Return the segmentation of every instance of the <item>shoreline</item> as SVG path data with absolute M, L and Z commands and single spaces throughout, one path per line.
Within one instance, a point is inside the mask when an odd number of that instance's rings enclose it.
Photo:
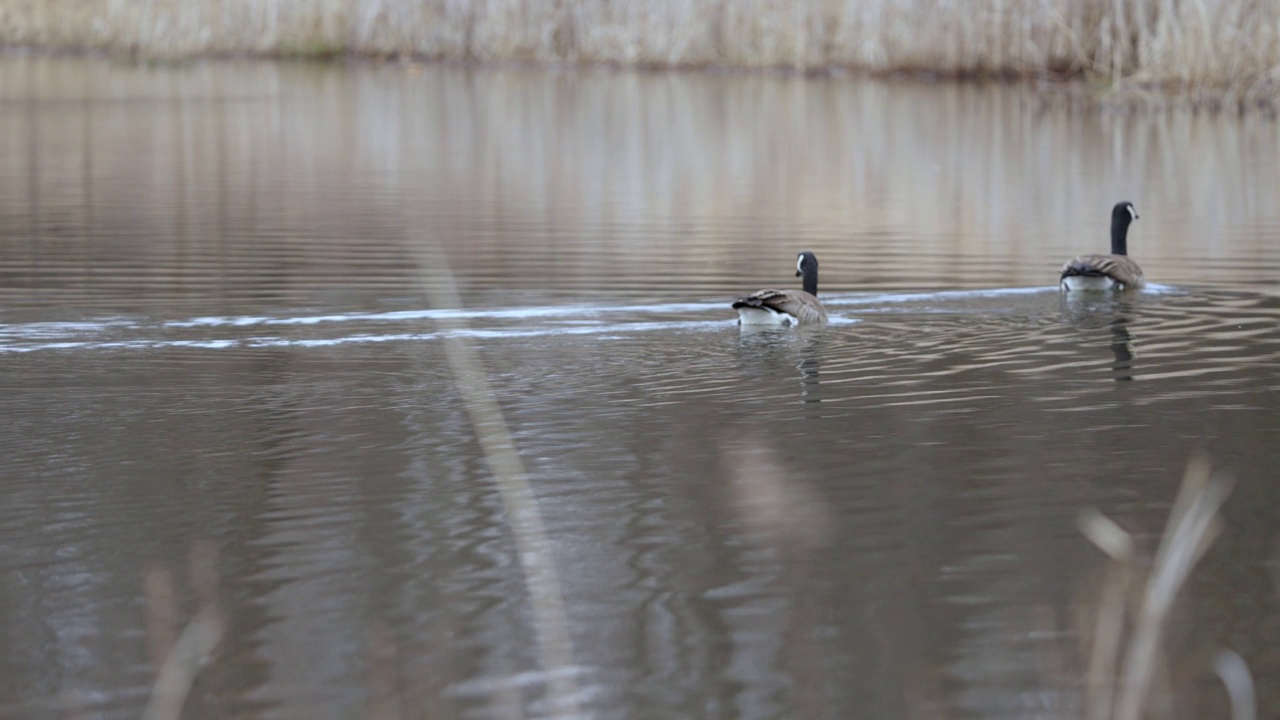
M 1243 0 L 967 0 L 958 4 L 940 4 L 933 0 L 861 0 L 856 4 L 819 0 L 731 0 L 702 4 L 689 0 L 388 0 L 84 0 L 70 5 L 54 0 L 32 0 L 8 11 L 0 28 L 0 48 L 91 53 L 149 63 L 177 63 L 202 59 L 446 62 L 475 66 L 524 66 L 548 69 L 595 67 L 634 71 L 764 72 L 810 76 L 923 77 L 931 81 L 1020 80 L 1072 85 L 1077 95 L 1095 97 L 1101 104 L 1145 104 L 1248 109 L 1280 106 L 1280 4 Z
M 1186 88 L 1122 79 L 1118 88 L 1081 73 L 1017 72 L 951 72 L 923 69 L 872 70 L 843 66 L 797 68 L 789 66 L 754 66 L 719 64 L 631 64 L 607 61 L 549 62 L 533 60 L 458 58 L 409 53 L 381 53 L 350 50 L 320 54 L 305 54 L 268 51 L 213 51 L 173 56 L 155 56 L 138 52 L 86 46 L 43 46 L 0 44 L 0 58 L 29 57 L 81 58 L 146 65 L 178 66 L 200 62 L 395 65 L 410 67 L 432 66 L 493 71 L 523 71 L 567 74 L 581 72 L 653 74 L 671 73 L 740 76 L 768 76 L 819 81 L 863 80 L 931 85 L 955 84 L 1023 86 L 1033 91 L 1047 106 L 1064 106 L 1111 111 L 1178 110 L 1201 112 L 1260 112 L 1271 118 L 1280 117 L 1280 89 L 1270 94 L 1242 95 L 1235 86 Z

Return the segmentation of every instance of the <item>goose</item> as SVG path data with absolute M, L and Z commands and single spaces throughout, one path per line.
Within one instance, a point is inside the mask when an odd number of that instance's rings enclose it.
M 1094 254 L 1078 256 L 1064 263 L 1060 276 L 1060 286 L 1062 290 L 1121 290 L 1141 288 L 1144 283 L 1143 273 L 1137 263 L 1127 256 L 1127 233 L 1130 223 L 1140 218 L 1131 202 L 1123 201 L 1115 205 L 1112 212 L 1111 231 L 1111 255 Z
M 786 290 L 764 289 L 736 299 L 731 307 L 739 311 L 739 323 L 750 325 L 805 325 L 826 323 L 828 318 L 822 303 L 817 299 L 818 262 L 813 252 L 805 251 L 798 254 L 795 276 L 803 277 L 803 290 Z

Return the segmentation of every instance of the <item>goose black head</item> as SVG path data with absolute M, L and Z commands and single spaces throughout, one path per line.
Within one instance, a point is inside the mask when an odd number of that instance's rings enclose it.
M 1132 221 L 1140 219 L 1136 209 L 1130 201 L 1122 201 L 1113 206 L 1111 229 L 1112 255 L 1127 255 L 1127 230 Z
M 816 297 L 817 294 L 818 262 L 815 255 L 810 251 L 804 251 L 798 254 L 796 268 L 796 277 L 803 277 L 803 289 Z

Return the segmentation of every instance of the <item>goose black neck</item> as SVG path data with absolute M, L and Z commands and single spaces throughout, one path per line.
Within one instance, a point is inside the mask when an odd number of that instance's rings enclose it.
M 1116 255 L 1127 255 L 1127 231 L 1133 218 L 1128 208 L 1117 207 L 1113 213 L 1111 225 L 1111 254 Z
M 803 283 L 803 290 L 808 293 L 816 297 L 818 293 L 818 270 L 816 261 L 806 262 L 802 271 Z

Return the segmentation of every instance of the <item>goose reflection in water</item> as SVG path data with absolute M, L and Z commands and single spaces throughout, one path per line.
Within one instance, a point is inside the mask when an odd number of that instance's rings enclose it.
M 1135 377 L 1135 362 L 1134 339 L 1128 327 L 1132 320 L 1134 310 L 1133 301 L 1098 297 L 1083 299 L 1077 295 L 1063 295 L 1062 307 L 1065 318 L 1072 325 L 1080 330 L 1098 329 L 1105 323 L 1110 332 L 1109 348 L 1112 354 L 1110 368 L 1115 382 L 1131 382 Z
M 1112 366 L 1113 378 L 1116 382 L 1133 381 L 1133 365 L 1134 355 L 1132 347 L 1132 337 L 1126 325 L 1131 321 L 1125 316 L 1118 316 L 1112 319 L 1110 326 L 1112 338 L 1110 346 L 1114 357 Z
M 820 403 L 821 399 L 819 391 L 821 382 L 821 372 L 820 351 L 822 343 L 820 334 L 815 332 L 804 338 L 800 347 L 800 359 L 796 366 L 801 375 L 800 381 L 802 402 L 809 403 Z
M 801 401 L 805 403 L 821 403 L 819 388 L 821 381 L 821 355 L 823 343 L 823 331 L 821 326 L 804 326 L 794 329 L 782 327 L 743 323 L 739 325 L 740 347 L 745 350 L 768 350 L 768 354 L 759 356 L 769 360 L 771 364 L 782 357 L 775 353 L 783 353 L 793 348 L 797 349 L 799 358 L 795 365 L 800 374 L 800 389 Z

